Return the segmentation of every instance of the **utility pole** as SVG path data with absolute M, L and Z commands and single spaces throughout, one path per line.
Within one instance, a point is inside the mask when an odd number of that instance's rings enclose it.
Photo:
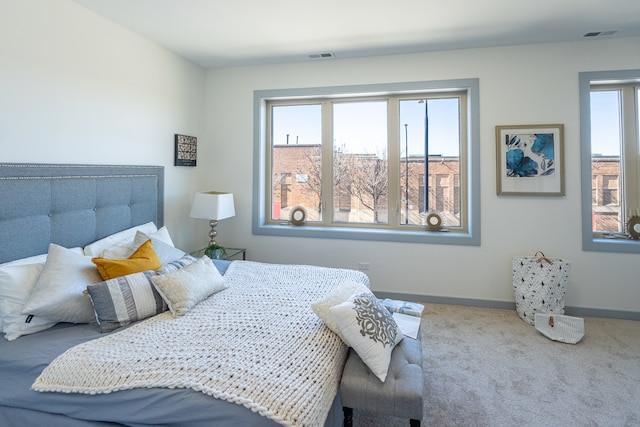
M 424 197 L 424 211 L 426 214 L 429 210 L 429 150 L 429 130 L 428 107 L 428 100 L 426 99 L 424 100 L 425 106 L 425 124 L 424 147 L 425 151 L 424 164 Z

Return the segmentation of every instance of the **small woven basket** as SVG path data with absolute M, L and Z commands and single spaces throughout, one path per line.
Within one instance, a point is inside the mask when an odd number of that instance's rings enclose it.
M 580 318 L 563 315 L 539 313 L 535 313 L 535 327 L 538 331 L 551 340 L 574 344 L 578 343 L 583 337 L 585 332 L 584 327 L 584 320 Z

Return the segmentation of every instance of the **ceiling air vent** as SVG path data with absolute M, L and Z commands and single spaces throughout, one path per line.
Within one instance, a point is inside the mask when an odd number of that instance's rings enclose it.
M 618 31 L 616 30 L 609 30 L 605 31 L 601 31 L 589 32 L 583 35 L 585 36 L 582 37 L 595 37 L 606 36 L 610 36 L 616 33 Z
M 312 59 L 318 59 L 335 58 L 335 55 L 331 52 L 320 52 L 322 53 L 317 53 L 309 54 L 308 57 Z

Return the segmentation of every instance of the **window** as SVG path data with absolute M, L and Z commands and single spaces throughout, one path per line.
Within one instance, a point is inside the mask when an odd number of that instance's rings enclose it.
M 580 73 L 582 170 L 583 249 L 588 250 L 640 253 L 640 241 L 630 240 L 626 232 L 626 224 L 631 216 L 640 216 L 640 135 L 639 131 L 640 115 L 639 109 L 640 99 L 640 70 L 625 71 Z
M 451 81 L 265 91 L 255 91 L 255 150 L 254 221 L 254 233 L 261 234 L 479 245 L 479 159 L 478 136 L 478 80 L 472 79 Z M 447 233 L 427 230 L 424 221 L 426 213 L 437 212 Z M 291 226 L 288 212 L 301 205 L 306 211 L 305 225 L 301 227 Z

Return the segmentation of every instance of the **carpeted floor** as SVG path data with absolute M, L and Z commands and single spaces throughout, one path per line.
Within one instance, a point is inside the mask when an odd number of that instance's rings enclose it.
M 515 311 L 450 305 L 426 304 L 421 326 L 425 388 L 425 408 L 422 426 L 546 426 L 640 426 L 640 321 L 585 317 L 585 338 L 575 345 L 551 341 L 520 319 Z M 355 410 L 354 427 L 409 427 L 408 420 Z

